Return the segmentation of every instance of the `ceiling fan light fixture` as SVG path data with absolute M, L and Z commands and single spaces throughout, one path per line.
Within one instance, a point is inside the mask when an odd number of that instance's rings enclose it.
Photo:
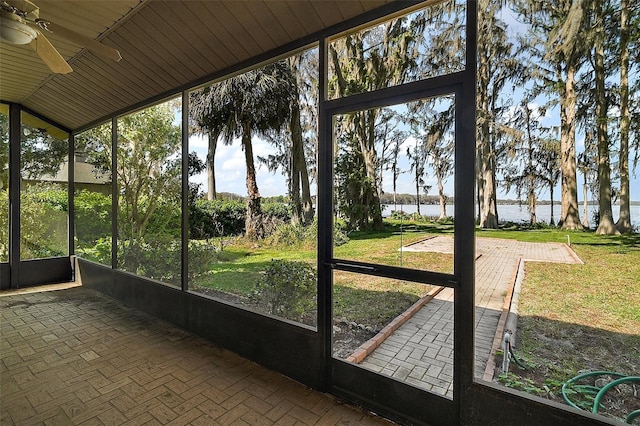
M 37 32 L 24 23 L 19 20 L 21 19 L 14 14 L 1 13 L 0 18 L 0 40 L 9 44 L 24 45 L 29 43 L 37 37 Z

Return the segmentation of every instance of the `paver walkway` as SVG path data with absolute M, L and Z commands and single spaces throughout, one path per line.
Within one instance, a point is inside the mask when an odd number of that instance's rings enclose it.
M 217 347 L 194 335 L 122 304 L 92 290 L 77 288 L 26 294 L 0 294 L 1 331 L 0 338 L 0 425 L 152 425 L 157 424 L 188 425 L 385 425 L 390 423 L 311 389 Z
M 452 397 L 453 358 L 453 289 L 446 288 L 421 309 L 360 363 L 361 366 L 436 393 Z M 476 312 L 475 337 L 476 377 L 482 377 L 489 358 L 505 298 L 514 282 L 519 260 L 570 263 L 581 263 L 570 247 L 560 243 L 529 243 L 512 240 L 488 238 L 476 238 Z M 419 251 L 453 253 L 453 236 L 437 236 L 403 248 L 408 251 Z

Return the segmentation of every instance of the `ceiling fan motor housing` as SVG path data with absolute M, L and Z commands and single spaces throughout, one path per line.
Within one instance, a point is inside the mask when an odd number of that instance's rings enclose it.
M 10 12 L 0 11 L 0 40 L 11 44 L 20 45 L 24 45 L 29 43 L 37 37 L 37 32 L 26 24 L 23 21 L 17 14 Z

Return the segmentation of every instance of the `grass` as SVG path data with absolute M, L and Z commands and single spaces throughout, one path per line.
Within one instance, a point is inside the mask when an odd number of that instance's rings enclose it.
M 520 296 L 517 353 L 528 362 L 529 369 L 508 377 L 506 384 L 556 399 L 559 384 L 583 370 L 603 369 L 636 375 L 640 368 L 640 235 L 622 236 L 598 236 L 589 231 L 564 231 L 556 229 L 528 229 L 519 227 L 496 230 L 478 230 L 476 236 L 511 239 L 528 242 L 568 242 L 585 264 L 575 265 L 530 262 L 526 264 L 526 275 Z M 334 317 L 378 328 L 382 327 L 429 291 L 431 286 L 339 271 L 334 271 Z M 334 248 L 334 257 L 390 265 L 395 265 L 451 273 L 453 266 L 453 255 L 434 253 L 399 252 L 399 247 L 436 235 L 452 235 L 452 226 L 446 224 L 388 221 L 385 231 L 352 233 L 348 243 Z M 245 296 L 251 293 L 261 273 L 271 259 L 287 259 L 316 263 L 316 252 L 312 244 L 290 247 L 257 246 L 237 243 L 226 248 L 218 260 L 210 265 L 210 271 L 197 279 L 197 285 Z
M 478 231 L 477 236 L 508 238 L 534 242 L 567 242 L 568 235 L 573 250 L 584 261 L 584 265 L 574 265 L 530 262 L 525 265 L 525 277 L 520 295 L 518 331 L 516 336 L 519 356 L 532 362 L 528 369 L 502 379 L 507 386 L 516 387 L 523 383 L 530 384 L 520 389 L 560 401 L 558 385 L 584 371 L 612 371 L 635 376 L 640 370 L 640 235 L 616 236 L 598 236 L 589 231 L 533 230 L 515 230 Z M 613 400 L 600 411 L 613 417 L 620 417 L 626 408 L 624 401 Z
M 432 286 L 364 275 L 336 271 L 334 275 L 334 316 L 380 329 L 423 296 L 428 293 Z M 383 232 L 357 232 L 350 234 L 348 243 L 335 247 L 334 254 L 337 258 L 445 272 L 453 272 L 453 256 L 447 254 L 411 252 L 400 252 L 398 248 L 452 228 L 426 223 L 412 226 L 391 222 Z M 303 261 L 315 264 L 317 255 L 314 244 L 302 244 L 294 246 L 259 246 L 239 240 L 227 247 L 208 267 L 209 271 L 195 279 L 189 286 L 195 289 L 204 287 L 247 298 L 254 290 L 257 282 L 271 259 L 281 259 Z

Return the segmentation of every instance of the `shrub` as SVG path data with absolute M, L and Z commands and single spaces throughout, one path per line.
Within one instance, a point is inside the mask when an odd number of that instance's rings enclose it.
M 392 212 L 390 216 L 390 219 L 399 220 L 408 220 L 409 218 L 408 214 L 401 210 L 396 210 Z
M 334 220 L 333 235 L 334 242 L 334 246 L 340 246 L 349 243 L 349 237 L 347 231 L 347 224 L 343 221 L 338 220 Z M 317 222 L 318 221 L 314 220 L 314 224 L 317 229 Z
M 277 227 L 266 240 L 266 243 L 273 246 L 298 246 L 304 243 L 308 235 L 307 230 L 303 225 L 299 224 L 284 223 Z
M 189 240 L 188 265 L 188 271 L 189 279 L 192 279 L 208 271 L 210 264 L 218 261 L 220 253 L 213 240 Z
M 76 250 L 76 254 L 82 258 L 90 260 L 106 265 L 111 266 L 111 236 L 106 238 L 100 238 L 96 241 L 94 245 L 90 247 L 78 247 Z
M 283 202 L 263 202 L 261 205 L 264 216 L 271 218 L 277 218 L 285 222 L 291 222 L 291 209 L 289 205 Z
M 68 255 L 67 218 L 67 193 L 54 185 L 44 184 L 31 184 L 24 187 L 21 192 L 21 221 L 20 225 L 21 233 L 21 251 L 20 255 L 22 259 L 30 259 Z
M 74 200 L 75 212 L 75 224 L 76 234 L 78 241 L 78 248 L 84 248 L 89 249 L 101 239 L 106 238 L 110 239 L 112 221 L 111 196 L 101 193 L 84 190 L 76 192 Z
M 246 210 L 245 202 L 238 200 L 207 200 L 201 199 L 190 205 L 190 212 L 189 225 L 191 238 L 198 239 L 204 239 L 218 237 L 222 235 L 238 235 L 244 233 Z
M 337 247 L 349 242 L 349 236 L 346 231 L 346 224 L 343 220 L 336 219 L 333 223 L 333 245 Z M 306 228 L 305 235 L 305 240 L 308 243 L 315 244 L 318 238 L 318 219 L 314 218 L 312 224 Z
M 191 204 L 189 223 L 191 239 L 206 239 L 224 236 L 240 235 L 245 232 L 246 204 L 241 200 L 208 200 L 200 199 Z M 266 234 L 272 234 L 281 224 L 291 222 L 291 209 L 287 204 L 276 202 L 263 202 L 261 206 L 263 211 L 263 218 Z
M 277 227 L 266 240 L 266 243 L 273 246 L 305 247 L 312 248 L 316 246 L 318 231 L 318 222 L 316 217 L 310 226 L 305 226 L 301 224 L 294 224 L 286 223 Z M 344 229 L 344 223 L 338 220 L 334 221 L 333 237 L 335 246 L 339 246 L 349 242 L 349 238 Z
M 118 241 L 118 265 L 125 270 L 164 282 L 180 285 L 181 263 L 181 244 L 179 240 L 156 235 L 152 235 L 136 241 Z M 189 241 L 189 279 L 208 271 L 210 263 L 217 261 L 218 252 L 213 241 L 205 240 Z M 111 265 L 111 238 L 97 239 L 95 246 L 78 249 L 77 254 L 83 258 L 107 265 Z
M 256 288 L 251 297 L 258 302 L 265 304 L 268 313 L 294 320 L 300 320 L 304 313 L 314 306 L 316 290 L 316 270 L 306 262 L 279 260 L 271 260 L 267 267 L 261 280 L 257 283 Z

